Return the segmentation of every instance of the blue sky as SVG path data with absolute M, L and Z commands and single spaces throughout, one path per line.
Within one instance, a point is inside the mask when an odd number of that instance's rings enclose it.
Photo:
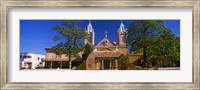
M 45 48 L 50 48 L 54 46 L 60 42 L 55 42 L 52 38 L 58 34 L 59 33 L 54 30 L 52 30 L 53 25 L 61 25 L 63 22 L 63 20 L 20 20 L 20 52 L 27 52 L 41 54 L 46 54 Z M 108 38 L 114 42 L 117 42 L 117 32 L 121 22 L 121 20 L 91 20 L 92 25 L 95 32 L 95 43 L 97 43 L 101 41 L 105 36 L 105 31 L 109 32 L 108 33 Z M 165 20 L 165 26 L 172 29 L 173 33 L 177 35 L 178 36 L 180 36 L 180 20 Z M 80 25 L 80 27 L 85 28 L 87 27 L 89 21 L 87 20 L 81 20 Z M 123 20 L 123 22 L 126 28 L 128 28 L 128 25 L 133 21 L 131 20 Z

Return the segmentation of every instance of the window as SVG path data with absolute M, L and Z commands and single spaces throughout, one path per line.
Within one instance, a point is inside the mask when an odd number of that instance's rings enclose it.
M 24 59 L 28 58 L 26 57 L 28 56 L 23 56 Z
M 24 58 L 21 54 L 20 56 L 20 61 L 23 61 L 24 59 Z
M 122 36 L 122 42 L 125 43 L 126 41 L 126 37 L 124 33 Z
M 106 39 L 104 42 L 104 45 L 107 45 L 108 43 L 108 41 Z
M 38 61 L 40 59 L 38 56 Z
M 31 56 L 27 56 L 27 58 L 33 58 Z

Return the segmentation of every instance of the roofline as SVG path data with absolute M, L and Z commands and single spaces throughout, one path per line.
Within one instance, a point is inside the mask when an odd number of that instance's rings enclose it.
M 27 52 L 20 52 L 20 54 L 32 54 L 37 55 L 41 55 L 46 56 L 44 54 L 40 54 Z
M 114 46 L 119 45 L 114 43 L 107 37 L 104 37 L 100 42 L 95 45 L 95 46 L 101 43 L 101 41 L 102 43 L 105 38 L 108 40 L 110 41 L 108 42 L 111 42 Z

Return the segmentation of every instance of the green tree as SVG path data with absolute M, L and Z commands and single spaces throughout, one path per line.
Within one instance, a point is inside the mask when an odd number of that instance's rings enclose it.
M 82 49 L 83 45 L 83 40 L 84 38 L 87 34 L 83 29 L 78 26 L 80 21 L 65 20 L 63 24 L 61 25 L 57 25 L 53 26 L 53 30 L 59 31 L 58 32 L 59 34 L 54 37 L 53 40 L 56 41 L 60 41 L 60 43 L 59 43 L 52 48 L 64 48 L 67 50 L 63 51 L 60 52 L 64 52 L 67 56 L 68 54 L 69 62 L 69 67 L 71 70 L 72 66 L 71 57 L 74 56 L 74 57 L 78 57 L 78 51 L 79 53 Z
M 84 52 L 82 56 L 84 61 L 85 60 L 86 60 L 89 55 L 93 50 L 92 46 L 91 45 L 87 43 L 84 48 Z
M 160 36 L 156 38 L 156 41 L 159 42 L 155 44 L 150 46 L 149 47 L 147 50 L 148 53 L 150 57 L 149 56 L 149 60 L 154 61 L 159 59 L 163 59 L 168 60 L 171 64 L 170 66 L 174 66 L 172 65 L 173 63 L 178 62 L 180 63 L 180 39 L 173 34 L 172 35 L 172 31 L 170 29 L 166 29 Z
M 144 64 L 143 62 L 143 67 L 149 67 L 150 64 L 152 60 L 155 60 L 164 55 L 166 57 L 172 57 L 176 56 L 180 52 L 175 52 L 177 53 L 172 55 L 172 53 L 176 47 L 174 41 L 176 37 L 175 35 L 171 33 L 171 29 L 168 28 L 164 26 L 164 21 L 160 20 L 136 20 L 131 23 L 128 29 L 128 43 L 130 48 L 129 48 L 131 52 L 137 52 L 137 51 L 142 49 Z M 171 53 L 171 56 L 170 55 Z

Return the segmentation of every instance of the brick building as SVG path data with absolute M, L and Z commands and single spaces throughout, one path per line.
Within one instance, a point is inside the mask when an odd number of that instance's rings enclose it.
M 91 23 L 89 23 L 87 29 L 88 36 L 89 37 L 85 38 L 85 44 L 87 43 L 91 44 L 94 48 L 93 52 L 89 55 L 86 61 L 86 69 L 89 70 L 103 70 L 112 69 L 117 70 L 119 66 L 120 62 L 119 61 L 122 56 L 128 55 L 129 60 L 133 63 L 136 60 L 142 56 L 141 54 L 139 55 L 129 55 L 128 52 L 127 39 L 127 35 L 128 35 L 124 25 L 122 21 L 121 23 L 118 30 L 117 35 L 118 33 L 118 43 L 115 43 L 110 40 L 107 36 L 107 32 L 105 32 L 105 36 L 99 43 L 95 45 L 94 43 L 95 39 L 95 33 Z
M 116 43 L 111 41 L 107 36 L 107 32 L 105 32 L 105 36 L 99 43 L 95 44 L 95 32 L 92 26 L 91 22 L 89 22 L 86 31 L 88 34 L 84 41 L 85 44 L 89 43 L 93 48 L 93 50 L 86 60 L 86 70 L 112 70 L 118 70 L 119 68 L 120 62 L 119 60 L 124 56 L 128 56 L 129 60 L 130 63 L 134 63 L 135 61 L 136 60 L 142 56 L 141 54 L 129 55 L 128 51 L 127 40 L 127 35 L 128 35 L 124 25 L 122 21 L 119 27 L 118 32 L 116 32 L 118 35 L 118 42 Z M 63 57 L 61 54 L 61 58 L 56 58 L 56 54 L 49 51 L 53 50 L 49 48 L 48 49 L 46 48 L 47 53 L 46 56 L 46 61 L 55 62 L 61 62 L 60 68 L 61 66 L 62 68 L 62 62 L 67 61 L 67 56 L 63 54 Z M 80 58 L 82 56 L 82 52 L 80 52 L 79 54 Z M 72 58 L 72 63 L 75 59 L 76 58 Z M 51 66 L 52 68 L 52 63 Z

